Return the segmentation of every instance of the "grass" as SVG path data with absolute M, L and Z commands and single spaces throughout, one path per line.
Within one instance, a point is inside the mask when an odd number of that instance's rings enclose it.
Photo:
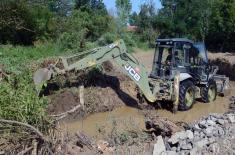
M 47 116 L 44 109 L 47 104 L 46 100 L 43 98 L 39 98 L 36 93 L 33 85 L 30 71 L 26 70 L 18 76 L 19 75 L 11 75 L 7 82 L 6 80 L 0 84 L 0 117 L 1 119 L 14 120 L 30 124 L 38 128 L 43 131 L 46 131 L 46 126 L 50 124 L 50 120 Z
M 0 53 L 1 57 L 0 58 L 0 62 L 5 65 L 4 66 L 5 70 L 10 72 L 17 73 L 18 73 L 24 69 L 30 61 L 35 60 L 42 58 L 53 56 L 61 54 L 56 46 L 57 45 L 55 45 L 51 43 L 47 43 L 49 44 L 40 45 L 33 47 L 34 46 L 28 47 L 20 46 L 4 45 L 0 46 Z
M 46 115 L 45 108 L 48 102 L 43 98 L 39 98 L 34 88 L 32 77 L 32 72 L 28 64 L 33 61 L 38 59 L 57 55 L 61 54 L 55 45 L 51 43 L 47 43 L 47 44 L 30 47 L 19 46 L 5 45 L 0 46 L 0 65 L 3 69 L 10 77 L 0 82 L 0 119 L 14 120 L 22 122 L 27 123 L 36 127 L 45 132 L 51 118 Z

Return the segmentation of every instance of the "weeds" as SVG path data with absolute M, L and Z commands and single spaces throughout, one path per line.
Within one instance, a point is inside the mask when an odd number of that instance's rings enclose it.
M 49 120 L 45 113 L 44 109 L 47 104 L 46 100 L 42 98 L 39 98 L 35 92 L 34 87 L 32 83 L 32 76 L 30 72 L 31 71 L 24 71 L 20 76 L 14 75 L 12 74 L 9 80 L 9 81 L 2 82 L 0 85 L 0 118 L 11 120 L 14 120 L 30 124 L 42 130 L 42 131 L 46 131 L 46 124 L 48 124 Z
M 0 60 L 1 64 L 4 64 L 5 68 L 8 72 L 11 72 L 19 74 L 26 66 L 30 61 L 39 59 L 40 58 L 50 57 L 51 56 L 58 55 L 60 54 L 58 50 L 54 44 L 48 43 L 49 44 L 42 45 L 38 45 L 34 47 L 15 46 L 9 45 L 4 45 L 0 46 L 0 51 L 1 55 Z

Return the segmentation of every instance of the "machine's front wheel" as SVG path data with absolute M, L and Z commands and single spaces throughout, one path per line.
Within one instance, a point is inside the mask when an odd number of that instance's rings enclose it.
M 191 109 L 195 101 L 195 87 L 192 81 L 186 80 L 188 81 L 184 81 L 180 83 L 179 98 L 179 104 L 178 109 L 181 111 L 185 111 Z
M 214 102 L 212 101 L 216 100 L 217 93 L 217 89 L 216 82 L 214 80 L 210 80 L 207 85 L 207 86 L 201 88 L 201 97 L 203 101 L 203 102 L 207 103 Z

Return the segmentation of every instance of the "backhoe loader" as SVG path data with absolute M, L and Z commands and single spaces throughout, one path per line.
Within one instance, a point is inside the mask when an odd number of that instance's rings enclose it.
M 124 41 L 120 40 L 104 47 L 100 47 L 67 57 L 61 57 L 60 60 L 63 64 L 62 68 L 57 66 L 57 63 L 49 65 L 47 68 L 39 69 L 34 75 L 34 81 L 38 90 L 49 80 L 57 75 L 64 74 L 69 71 L 76 70 L 80 70 L 100 64 L 107 61 L 115 62 L 120 67 L 124 74 L 128 76 L 136 83 L 138 90 L 137 94 L 140 101 L 146 100 L 151 103 L 154 103 L 158 101 L 173 101 L 173 111 L 181 110 L 182 111 L 189 110 L 193 105 L 195 101 L 195 98 L 201 98 L 203 102 L 207 103 L 212 102 L 216 99 L 217 94 L 224 95 L 229 92 L 229 78 L 223 75 L 217 75 L 218 67 L 214 66 L 209 66 L 206 49 L 203 43 L 195 43 L 191 40 L 180 38 L 176 38 L 174 39 L 157 39 L 156 42 L 155 54 L 153 60 L 152 71 L 150 75 L 148 74 L 147 70 L 132 54 L 128 53 Z

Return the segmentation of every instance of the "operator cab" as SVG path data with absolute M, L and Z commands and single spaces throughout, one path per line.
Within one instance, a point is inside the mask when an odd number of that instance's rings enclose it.
M 152 71 L 150 75 L 150 78 L 157 79 L 164 79 L 173 80 L 174 77 L 177 71 L 180 71 L 180 73 L 187 73 L 199 80 L 206 80 L 208 75 L 207 74 L 202 66 L 207 66 L 208 64 L 208 60 L 205 47 L 203 43 L 195 43 L 192 41 L 188 39 L 176 38 L 172 39 L 157 39 L 156 42 L 155 54 L 154 57 Z

